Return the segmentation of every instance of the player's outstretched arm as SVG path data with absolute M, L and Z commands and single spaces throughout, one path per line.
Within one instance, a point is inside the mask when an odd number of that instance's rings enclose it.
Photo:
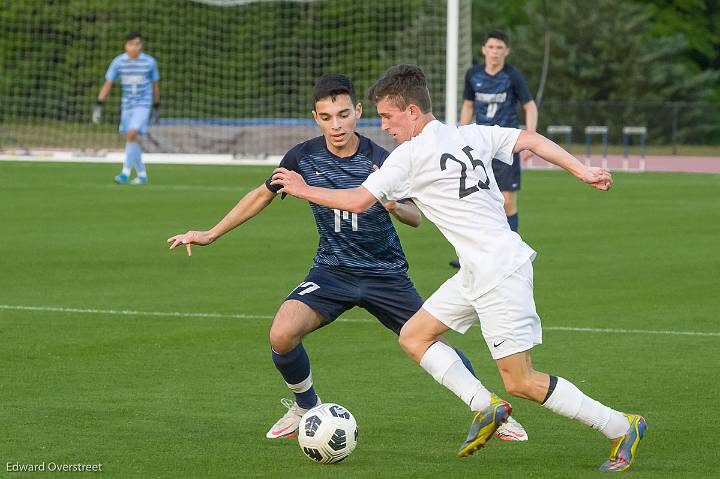
M 330 189 L 308 186 L 301 175 L 285 168 L 276 168 L 273 173 L 272 184 L 283 186 L 277 193 L 285 193 L 320 205 L 353 213 L 360 213 L 369 209 L 377 200 L 369 191 L 362 186 L 350 189 Z
M 170 250 L 174 250 L 179 244 L 185 245 L 188 257 L 192 255 L 191 246 L 192 244 L 204 246 L 212 243 L 221 236 L 255 216 L 272 202 L 276 195 L 272 192 L 263 184 L 244 196 L 231 211 L 226 214 L 224 218 L 211 229 L 206 231 L 189 231 L 183 234 L 176 235 L 167 239 L 167 243 L 170 244 Z
M 587 166 L 557 144 L 545 137 L 537 133 L 522 131 L 519 135 L 513 151 L 516 153 L 525 150 L 531 151 L 536 155 L 551 163 L 563 168 L 582 181 L 596 189 L 605 191 L 610 189 L 612 185 L 612 175 L 608 170 L 597 167 L 589 167 Z

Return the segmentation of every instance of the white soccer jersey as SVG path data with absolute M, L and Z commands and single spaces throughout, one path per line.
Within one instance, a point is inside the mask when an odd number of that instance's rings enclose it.
M 411 198 L 427 218 L 435 224 L 455 249 L 461 264 L 462 289 L 469 299 L 475 299 L 492 289 L 536 254 L 508 225 L 503 206 L 503 197 L 493 175 L 492 160 L 496 159 L 512 165 L 514 146 L 520 133 L 518 129 L 473 125 L 452 128 L 436 120 L 426 125 L 422 132 L 393 151 L 379 170 L 371 174 L 362 185 L 381 202 Z

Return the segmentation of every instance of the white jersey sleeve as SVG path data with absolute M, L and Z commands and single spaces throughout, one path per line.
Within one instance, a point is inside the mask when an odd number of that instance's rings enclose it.
M 513 164 L 513 149 L 522 130 L 511 128 L 507 128 L 496 126 L 470 125 L 462 128 L 473 128 L 472 135 L 477 135 L 479 141 L 490 146 L 490 150 L 492 157 L 509 165 Z
M 365 188 L 382 203 L 389 201 L 395 201 L 411 197 L 411 174 L 410 143 L 405 143 L 396 148 L 386 159 L 380 169 L 370 174 L 366 180 L 360 185 Z

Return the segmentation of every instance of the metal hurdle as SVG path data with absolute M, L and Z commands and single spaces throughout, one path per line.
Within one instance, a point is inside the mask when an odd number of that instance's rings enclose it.
M 631 136 L 639 136 L 640 156 L 638 171 L 645 171 L 645 144 L 647 132 L 647 128 L 643 126 L 627 126 L 622 128 L 624 147 L 623 170 L 629 170 L 629 155 Z
M 608 127 L 606 126 L 593 125 L 593 126 L 585 126 L 586 146 L 585 152 L 586 160 L 586 164 L 590 166 L 590 158 L 592 138 L 593 135 L 602 135 L 603 151 L 602 167 L 607 168 L 608 139 Z
M 564 148 L 569 151 L 572 141 L 572 126 L 568 125 L 549 125 L 546 130 L 548 138 L 552 139 L 554 142 L 555 135 L 564 135 Z

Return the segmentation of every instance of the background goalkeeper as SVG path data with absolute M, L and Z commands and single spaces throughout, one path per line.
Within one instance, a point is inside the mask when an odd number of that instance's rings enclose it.
M 159 80 L 159 73 L 156 61 L 152 56 L 142 53 L 143 41 L 140 33 L 134 32 L 127 35 L 125 43 L 125 53 L 114 58 L 105 74 L 105 81 L 100 91 L 92 116 L 93 123 L 98 124 L 101 118 L 103 103 L 110 92 L 114 81 L 119 79 L 122 89 L 120 133 L 126 135 L 126 156 L 121 173 L 113 179 L 119 184 L 127 184 L 132 168 L 135 168 L 137 176 L 129 183 L 134 184 L 147 184 L 148 180 L 146 169 L 142 161 L 142 149 L 139 143 L 139 136 L 146 133 L 149 120 L 157 121 L 160 103 Z

